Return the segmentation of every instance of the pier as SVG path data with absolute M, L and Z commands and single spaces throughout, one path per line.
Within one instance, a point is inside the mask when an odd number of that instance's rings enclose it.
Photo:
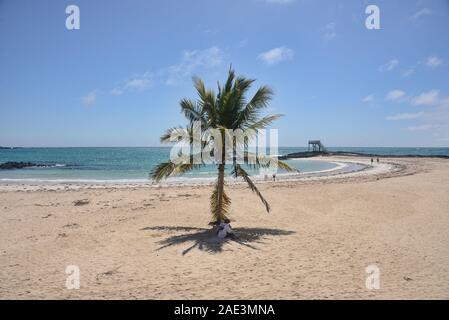
M 378 158 L 382 157 L 395 158 L 436 158 L 449 159 L 449 156 L 445 155 L 419 155 L 409 154 L 405 155 L 381 154 L 376 154 L 356 152 L 340 151 L 328 151 L 320 140 L 308 140 L 308 151 L 299 152 L 291 153 L 277 157 L 281 160 L 285 160 L 291 158 L 308 158 L 318 156 L 332 156 L 367 157 Z
M 325 152 L 326 150 L 323 144 L 322 144 L 320 140 L 309 140 L 308 143 L 308 152 Z

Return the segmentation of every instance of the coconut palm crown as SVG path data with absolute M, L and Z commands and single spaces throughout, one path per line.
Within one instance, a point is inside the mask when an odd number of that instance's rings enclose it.
M 192 146 L 195 138 L 193 132 L 195 123 L 200 123 L 202 129 L 213 129 L 218 130 L 221 141 L 221 162 L 217 165 L 217 178 L 210 199 L 210 207 L 214 222 L 226 219 L 230 209 L 231 201 L 224 189 L 225 185 L 225 167 L 227 163 L 232 167 L 231 175 L 242 178 L 248 186 L 260 199 L 264 205 L 267 212 L 270 212 L 270 206 L 251 179 L 247 172 L 236 159 L 233 147 L 235 141 L 231 145 L 224 143 L 228 130 L 246 130 L 246 132 L 254 132 L 260 129 L 264 129 L 281 116 L 277 114 L 265 116 L 261 116 L 262 110 L 266 108 L 273 95 L 272 89 L 267 86 L 261 86 L 249 101 L 246 96 L 251 86 L 255 80 L 246 78 L 242 76 L 236 76 L 234 70 L 230 68 L 226 82 L 223 86 L 218 83 L 218 92 L 205 88 L 203 81 L 199 78 L 194 77 L 193 81 L 198 95 L 198 100 L 182 99 L 180 103 L 181 111 L 189 121 L 185 129 L 181 127 L 175 127 L 168 129 L 166 133 L 161 136 L 161 143 L 173 143 L 173 135 L 182 130 L 189 133 L 182 138 L 186 144 Z M 204 165 L 204 162 L 192 161 L 200 155 L 191 152 L 190 161 L 176 162 L 170 161 L 158 164 L 149 175 L 157 182 L 165 178 L 185 173 Z M 254 168 L 268 167 L 270 161 L 276 161 L 278 167 L 288 171 L 296 170 L 276 158 L 257 156 L 250 166 Z M 215 138 L 208 135 L 200 135 L 200 146 L 205 147 L 213 143 Z M 244 143 L 246 147 L 249 139 L 256 139 L 254 135 L 248 136 Z M 244 151 L 244 158 L 248 160 L 249 151 Z

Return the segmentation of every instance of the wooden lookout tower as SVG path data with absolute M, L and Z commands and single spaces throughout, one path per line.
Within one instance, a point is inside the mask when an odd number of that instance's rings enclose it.
M 308 145 L 308 151 L 317 152 L 323 152 L 325 151 L 325 147 L 324 146 L 321 142 L 320 140 L 309 140 Z

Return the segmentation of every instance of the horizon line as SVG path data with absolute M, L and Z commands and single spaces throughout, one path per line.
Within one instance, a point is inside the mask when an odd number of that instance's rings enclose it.
M 0 149 L 4 150 L 13 149 L 21 149 L 42 148 L 169 148 L 173 147 L 169 145 L 149 146 L 4 146 L 0 145 Z M 326 148 L 449 148 L 449 146 L 326 146 Z M 306 144 L 306 146 L 280 146 L 277 148 L 308 148 Z M 269 149 L 269 146 L 266 147 Z

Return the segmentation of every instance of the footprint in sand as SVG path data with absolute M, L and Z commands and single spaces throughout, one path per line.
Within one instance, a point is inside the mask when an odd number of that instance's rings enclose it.
M 81 227 L 80 226 L 80 225 L 76 223 L 70 223 L 72 224 L 67 224 L 63 226 L 63 228 L 67 228 L 72 229 Z
M 90 203 L 91 202 L 87 199 L 80 199 L 82 200 L 77 200 L 73 202 L 73 205 L 76 206 L 86 205 Z
M 111 270 L 97 274 L 96 277 L 97 282 L 100 283 L 103 278 L 112 276 L 117 273 L 118 273 L 118 270 L 122 267 L 120 266 L 117 267 Z

